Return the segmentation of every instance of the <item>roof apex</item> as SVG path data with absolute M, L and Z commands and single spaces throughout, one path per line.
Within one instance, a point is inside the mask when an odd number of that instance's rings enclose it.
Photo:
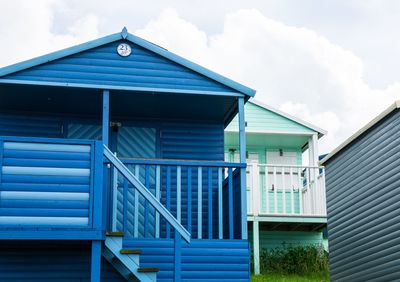
M 252 89 L 201 66 L 175 54 L 161 47 L 146 40 L 129 33 L 125 26 L 120 33 L 116 33 L 77 45 L 51 53 L 18 63 L 1 68 L 0 69 L 0 81 L 4 76 L 23 70 L 59 59 L 113 42 L 123 39 L 133 43 L 141 47 L 151 51 L 159 55 L 185 67 L 206 77 L 222 84 L 245 96 L 253 97 L 256 91 Z

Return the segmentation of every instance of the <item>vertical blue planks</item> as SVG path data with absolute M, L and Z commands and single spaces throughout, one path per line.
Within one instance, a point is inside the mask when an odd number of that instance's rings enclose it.
M 229 239 L 233 239 L 233 177 L 232 168 L 229 168 L 228 171 L 228 199 L 229 223 Z
M 144 207 L 144 237 L 146 237 L 148 236 L 149 228 L 149 204 L 147 200 L 145 200 Z M 145 167 L 145 186 L 150 192 L 150 167 L 151 166 L 147 165 Z
M 240 168 L 240 187 L 241 219 L 241 239 L 247 240 L 247 202 L 246 195 L 247 197 L 246 184 L 246 168 Z M 239 132 L 239 137 L 240 159 L 240 163 L 246 163 L 246 138 L 245 127 L 244 104 L 244 100 L 243 96 L 238 98 Z
M 176 205 L 177 215 L 176 215 L 178 222 L 181 222 L 181 166 L 177 166 L 177 180 L 176 178 L 177 184 L 177 196 Z
M 139 232 L 139 194 L 137 190 L 138 189 L 135 189 L 134 194 L 134 237 L 137 238 L 138 238 Z M 137 165 L 135 165 L 134 171 L 135 169 L 135 173 L 134 173 L 137 178 L 139 178 L 139 166 Z
M 211 239 L 212 239 L 213 233 L 213 228 L 212 223 L 213 225 L 212 217 L 213 219 L 212 208 L 213 208 L 212 201 L 212 169 L 210 166 L 208 169 L 208 210 L 208 238 Z
M 167 166 L 167 172 L 166 195 L 166 206 L 167 210 L 171 211 L 171 167 L 169 166 Z M 170 232 L 171 232 L 169 223 L 167 221 L 166 226 L 166 230 L 167 238 L 170 238 Z
M 160 195 L 161 177 L 161 169 L 159 165 L 157 165 L 156 168 L 156 188 L 155 195 L 158 201 L 159 199 L 160 201 Z M 160 215 L 156 210 L 155 228 L 155 237 L 158 238 L 159 238 L 160 234 Z
M 202 237 L 202 167 L 198 167 L 198 192 L 197 190 L 198 197 L 198 201 L 197 205 L 198 209 L 197 214 L 198 218 L 197 222 L 198 226 L 198 239 L 201 239 Z
M 101 241 L 92 241 L 91 261 L 91 282 L 100 282 L 101 268 Z
M 187 224 L 187 229 L 190 234 L 192 234 L 192 167 L 188 167 L 187 176 L 188 177 L 187 182 L 187 199 L 188 197 L 187 204 L 187 215 L 188 219 Z
M 175 232 L 174 247 L 174 282 L 180 282 L 181 280 L 181 266 L 182 268 L 181 254 L 182 250 L 181 249 L 182 242 L 181 235 L 177 232 Z
M 126 178 L 124 178 L 123 185 L 123 230 L 125 234 L 127 233 L 128 223 L 127 225 L 128 215 L 128 182 Z
M 103 90 L 103 99 L 102 126 L 102 136 L 103 144 L 107 146 L 109 146 L 109 97 L 110 95 L 109 90 Z
M 223 238 L 223 200 L 222 181 L 222 169 L 220 166 L 218 169 L 218 238 L 221 239 Z

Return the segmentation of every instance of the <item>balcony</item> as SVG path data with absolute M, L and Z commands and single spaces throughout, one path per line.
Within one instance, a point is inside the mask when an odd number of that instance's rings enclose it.
M 259 216 L 260 221 L 314 223 L 326 223 L 326 200 L 324 167 L 303 166 L 291 165 L 272 165 L 266 164 L 252 163 L 247 166 L 247 209 L 249 221 Z

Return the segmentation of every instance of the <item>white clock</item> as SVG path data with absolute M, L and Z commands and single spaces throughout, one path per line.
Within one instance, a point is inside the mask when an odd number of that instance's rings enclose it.
M 132 51 L 130 45 L 126 43 L 122 43 L 118 45 L 117 50 L 118 54 L 123 57 L 126 57 L 130 55 Z

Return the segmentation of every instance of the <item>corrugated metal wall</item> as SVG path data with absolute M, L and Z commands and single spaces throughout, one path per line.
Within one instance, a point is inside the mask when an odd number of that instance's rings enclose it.
M 43 282 L 48 281 L 55 282 L 86 281 L 90 281 L 90 276 L 91 246 L 89 242 L 63 241 L 10 241 L 0 241 L 0 281 L 4 282 L 31 281 Z M 101 272 L 101 281 L 119 282 L 126 281 L 105 259 L 102 259 Z
M 199 240 L 193 239 L 190 244 L 182 242 L 181 269 L 181 273 L 182 281 L 188 282 L 205 281 L 218 281 L 249 282 L 249 245 L 247 241 L 241 240 Z M 157 276 L 159 282 L 174 282 L 174 240 L 162 239 L 155 240 L 147 239 L 126 241 L 123 247 L 133 247 L 143 250 L 139 260 L 142 267 L 159 267 L 160 271 Z
M 117 52 L 117 46 L 122 42 L 127 42 L 121 40 L 83 52 L 71 55 L 67 57 L 12 74 L 4 77 L 6 79 L 34 81 L 44 81 L 100 85 L 140 87 L 147 88 L 179 89 L 213 91 L 227 91 L 232 92 L 232 89 L 210 79 L 141 47 L 132 43 L 128 43 L 132 46 L 132 54 L 127 57 L 121 57 Z
M 399 279 L 400 275 L 400 153 L 400 112 L 396 111 L 388 116 L 357 139 L 326 163 L 326 179 L 331 280 L 336 281 L 394 281 Z

